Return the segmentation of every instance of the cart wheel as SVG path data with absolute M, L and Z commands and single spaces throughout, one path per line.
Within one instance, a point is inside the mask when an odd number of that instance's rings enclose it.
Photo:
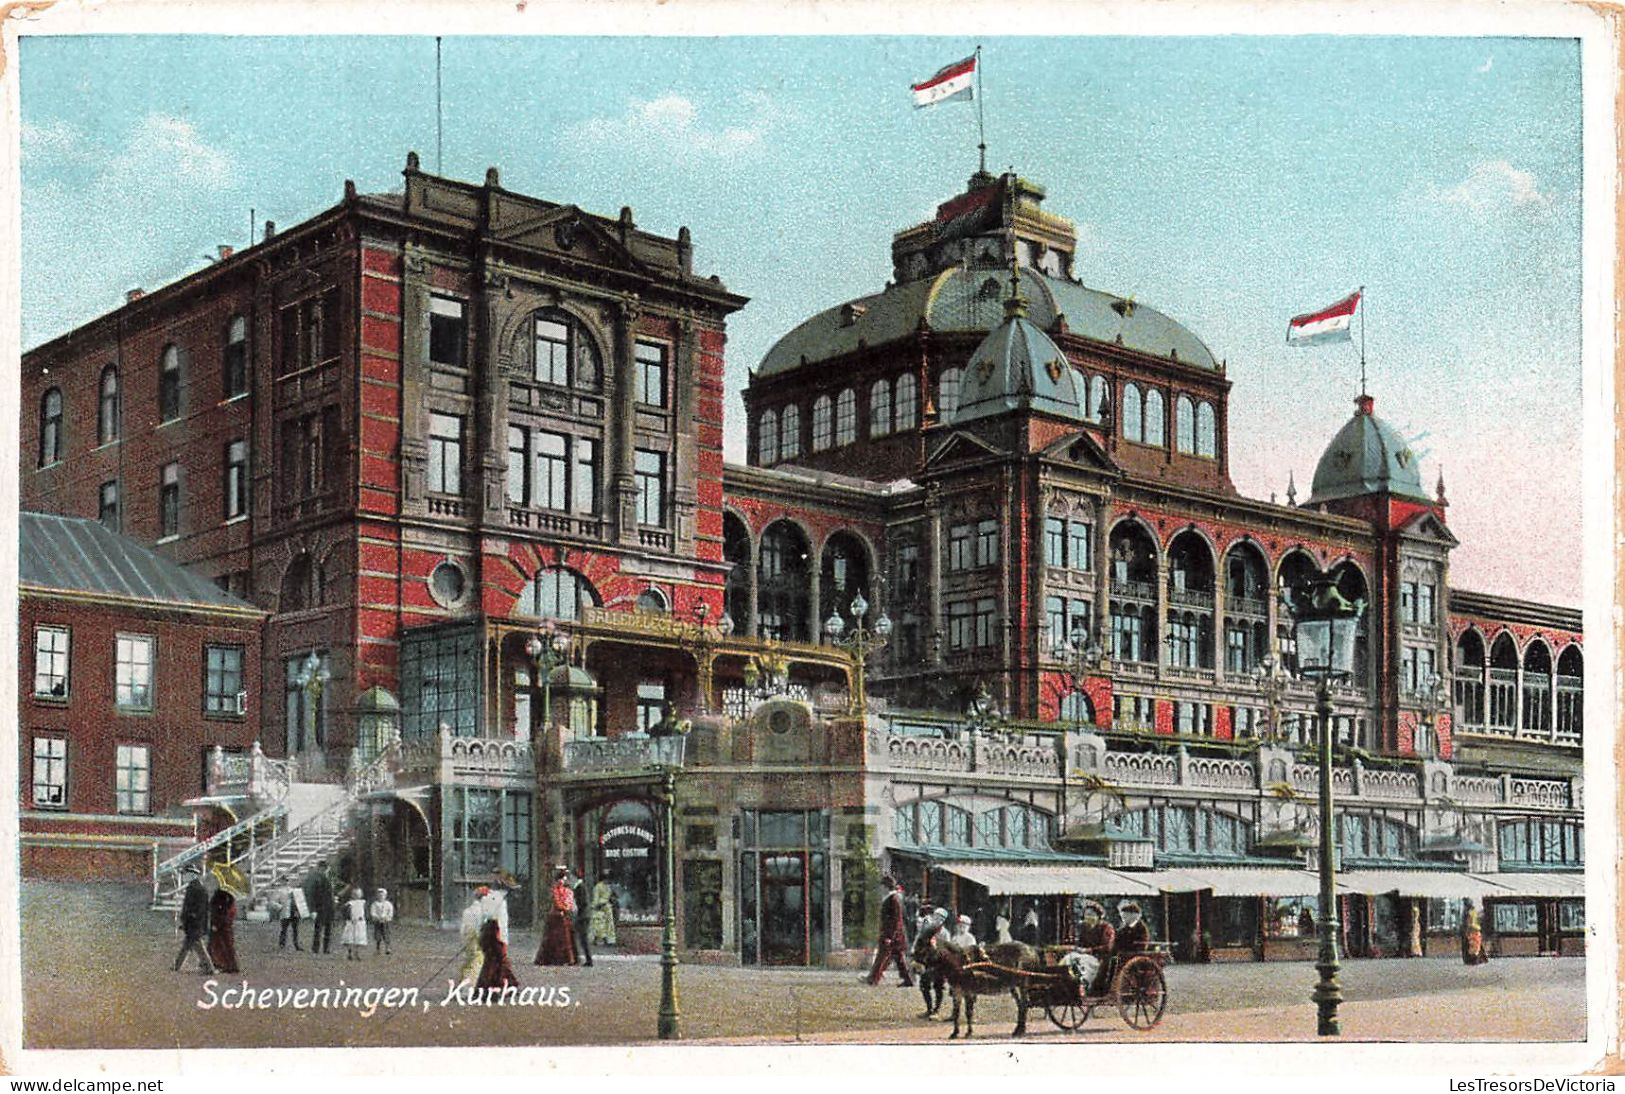
M 1070 1001 L 1059 1005 L 1046 1005 L 1045 1010 L 1047 1016 L 1054 1025 L 1063 1030 L 1077 1030 L 1091 1017 L 1092 1007 L 1081 1002 Z
M 1120 1013 L 1125 1023 L 1138 1030 L 1150 1030 L 1159 1023 L 1166 1007 L 1166 985 L 1162 970 L 1155 961 L 1144 957 L 1131 958 L 1125 965 L 1118 976 L 1118 1004 Z

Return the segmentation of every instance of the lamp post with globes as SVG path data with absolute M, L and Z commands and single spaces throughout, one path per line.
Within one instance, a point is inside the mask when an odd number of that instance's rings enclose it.
M 1449 708 L 1451 695 L 1438 673 L 1430 673 L 1417 693 L 1420 708 L 1418 725 L 1426 727 L 1427 740 L 1415 745 L 1415 752 L 1429 759 L 1442 758 L 1437 728 L 1438 716 Z
M 551 620 L 544 620 L 525 644 L 525 651 L 533 666 L 532 680 L 531 727 L 532 746 L 544 760 L 548 753 L 548 743 L 543 736 L 551 725 L 551 677 L 553 670 L 565 662 L 569 646 L 569 637 Z
M 849 606 L 854 622 L 849 631 L 837 610 L 833 609 L 822 629 L 831 643 L 845 648 L 853 658 L 853 710 L 861 715 L 867 712 L 865 680 L 866 664 L 869 655 L 887 644 L 892 628 L 892 623 L 883 608 L 871 627 L 864 624 L 870 605 L 859 591 Z
M 1338 976 L 1337 934 L 1340 925 L 1336 901 L 1332 777 L 1332 683 L 1352 675 L 1355 633 L 1365 603 L 1344 598 L 1332 580 L 1322 575 L 1310 584 L 1296 605 L 1291 605 L 1298 673 L 1315 682 L 1319 765 L 1319 949 L 1316 966 L 1320 977 L 1312 996 L 1317 1005 L 1317 1035 L 1336 1036 L 1341 1033 L 1337 1010 L 1342 999 Z
M 1267 705 L 1268 716 L 1265 731 L 1265 739 L 1273 743 L 1279 739 L 1280 733 L 1279 725 L 1280 709 L 1290 684 L 1290 677 L 1282 668 L 1280 661 L 1274 654 L 1266 653 L 1259 661 L 1250 674 L 1254 684 L 1260 691 Z
M 710 713 L 713 679 L 714 655 L 715 649 L 732 634 L 734 626 L 731 615 L 724 611 L 714 625 L 708 625 L 709 605 L 701 600 L 694 607 L 694 626 L 692 632 L 679 635 L 679 644 L 693 656 L 696 666 L 697 710 L 701 713 Z
M 305 697 L 303 727 L 304 732 L 301 751 L 316 749 L 324 743 L 318 739 L 318 728 L 317 711 L 323 690 L 331 676 L 324 659 L 313 649 L 303 661 L 295 677 L 295 682 L 302 690 Z

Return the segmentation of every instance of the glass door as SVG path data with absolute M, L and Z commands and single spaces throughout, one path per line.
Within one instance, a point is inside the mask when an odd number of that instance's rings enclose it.
M 767 965 L 803 965 L 808 963 L 808 898 L 806 854 L 799 852 L 764 853 L 761 857 L 760 897 L 761 933 L 761 962 Z

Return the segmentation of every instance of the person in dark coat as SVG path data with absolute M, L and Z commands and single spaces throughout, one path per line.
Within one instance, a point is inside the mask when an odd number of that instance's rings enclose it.
M 311 953 L 331 953 L 332 929 L 337 910 L 333 883 L 325 860 L 321 860 L 305 878 L 302 886 L 313 921 L 311 944 Z
M 235 953 L 234 924 L 237 912 L 236 900 L 232 893 L 222 885 L 216 891 L 210 902 L 209 938 L 207 951 L 216 970 L 225 973 L 236 973 L 240 971 Z
M 1127 956 L 1143 951 L 1150 942 L 1150 934 L 1149 929 L 1141 917 L 1141 907 L 1134 901 L 1126 901 L 1117 906 L 1122 920 L 1122 926 L 1115 932 L 1114 953 L 1121 956 Z
M 517 988 L 519 984 L 508 955 L 508 947 L 501 937 L 500 927 L 495 919 L 487 919 L 481 927 L 479 938 L 479 947 L 484 959 L 475 985 L 477 989 L 499 989 L 511 986 Z
M 946 939 L 947 910 L 943 908 L 927 909 L 922 905 L 914 941 L 911 950 L 914 962 L 918 967 L 918 981 L 926 1010 L 922 1017 L 932 1017 L 942 1005 L 946 982 L 944 971 L 932 952 L 938 938 Z
M 178 925 L 183 937 L 181 948 L 174 961 L 174 970 L 179 972 L 188 953 L 195 952 L 199 960 L 201 973 L 212 975 L 215 970 L 203 943 L 209 932 L 209 913 L 210 899 L 201 877 L 194 877 L 188 884 L 184 892 L 178 916 Z
M 887 964 L 895 959 L 901 978 L 901 987 L 913 987 L 913 982 L 908 963 L 903 898 L 900 887 L 890 875 L 884 875 L 881 880 L 885 893 L 880 908 L 880 935 L 873 967 L 865 979 L 871 985 L 878 985 Z
M 1084 904 L 1083 923 L 1078 930 L 1077 946 L 1098 959 L 1100 964 L 1093 983 L 1087 986 L 1089 994 L 1098 994 L 1108 970 L 1109 961 L 1115 952 L 1117 933 L 1105 918 L 1105 910 L 1100 903 L 1090 900 Z
M 592 912 L 590 894 L 583 876 L 577 875 L 571 888 L 575 906 L 573 929 L 573 941 L 581 965 L 589 967 L 593 964 L 589 937 L 591 930 Z

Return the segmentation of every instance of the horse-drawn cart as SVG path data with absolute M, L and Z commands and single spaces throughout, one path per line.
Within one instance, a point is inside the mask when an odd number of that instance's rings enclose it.
M 1163 968 L 1170 956 L 1167 943 L 1151 943 L 1143 952 L 1113 957 L 1103 981 L 1104 991 L 1098 995 L 1088 995 L 1088 985 L 1078 982 L 1064 968 L 1044 976 L 1057 982 L 1045 991 L 1055 996 L 1032 994 L 1032 1003 L 1042 1003 L 1049 1021 L 1064 1030 L 1077 1030 L 1090 1018 L 1096 1008 L 1115 1006 L 1125 1023 L 1136 1030 L 1147 1031 L 1159 1024 L 1166 1007 L 1167 991 Z
M 1098 1008 L 1115 1006 L 1127 1025 L 1146 1032 L 1160 1023 L 1168 998 L 1163 968 L 1169 959 L 1169 945 L 1154 942 L 1131 954 L 1112 956 L 1102 971 L 1095 958 L 1069 945 L 1040 950 L 1020 943 L 998 943 L 969 950 L 935 944 L 929 951 L 930 960 L 943 973 L 954 994 L 953 1038 L 960 1036 L 961 1001 L 965 1008 L 965 1036 L 971 1036 L 976 997 L 1010 994 L 1017 1003 L 1017 1021 L 1013 1036 L 1025 1035 L 1028 1010 L 1041 1005 L 1051 1022 L 1065 1031 L 1077 1030 Z M 1091 994 L 1091 986 L 1100 985 L 1099 994 Z

